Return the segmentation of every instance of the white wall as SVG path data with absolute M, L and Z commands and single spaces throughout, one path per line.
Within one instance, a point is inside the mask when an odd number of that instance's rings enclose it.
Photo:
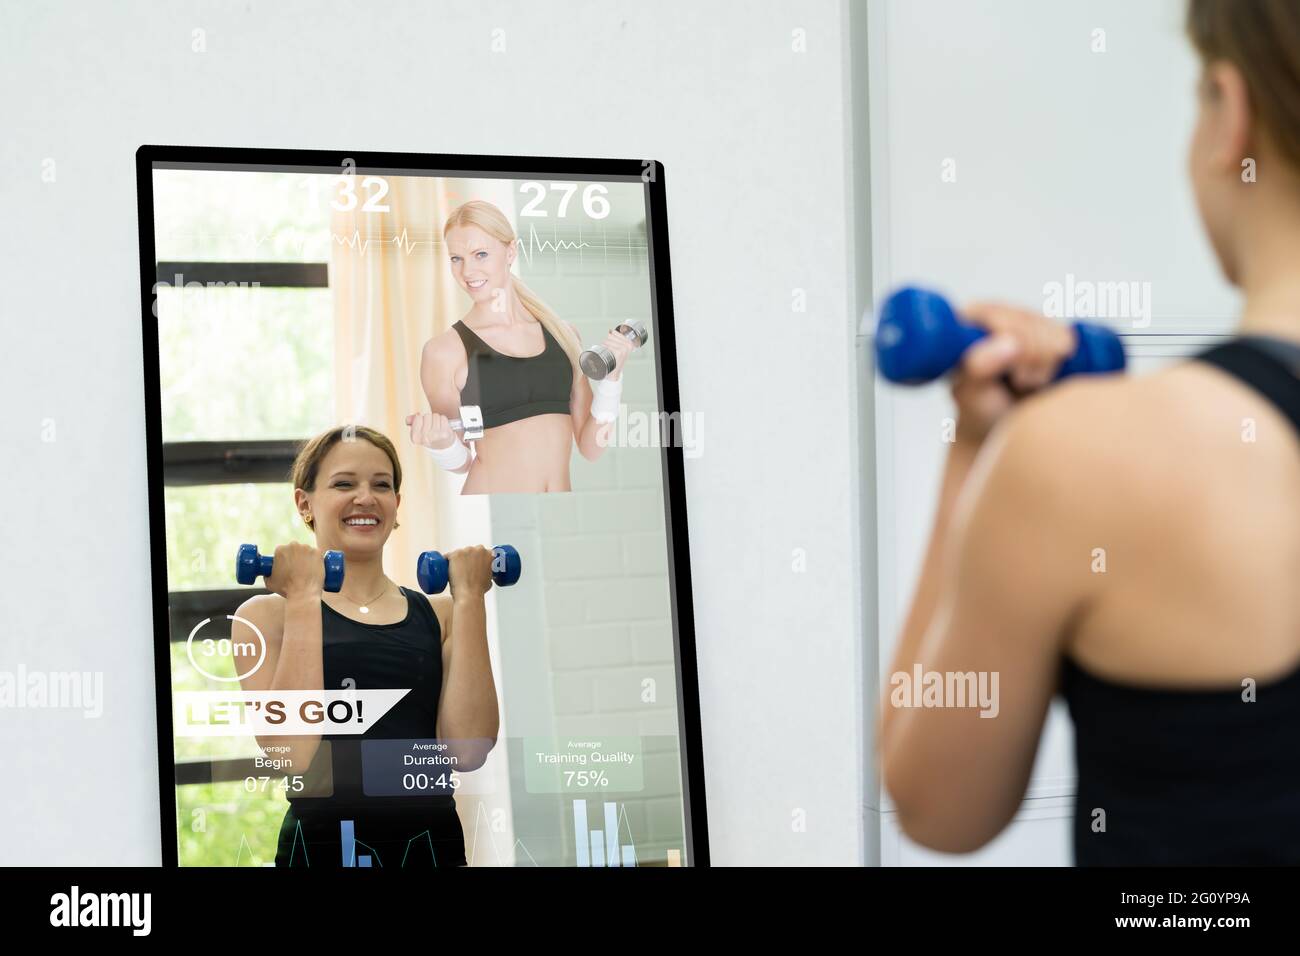
M 1183 0 L 1058 2 L 1022 0 L 872 0 L 869 19 L 872 282 L 879 298 L 900 284 L 920 283 L 941 288 L 957 301 L 992 297 L 1042 308 L 1045 283 L 1076 281 L 1150 283 L 1150 326 L 1140 314 L 1109 321 L 1123 336 L 1135 375 L 1192 350 L 1235 325 L 1236 305 L 1203 237 L 1185 172 L 1185 145 L 1195 115 L 1195 58 L 1182 32 Z M 940 384 L 910 391 L 876 383 L 876 404 L 880 611 L 879 668 L 888 668 L 928 540 L 946 447 L 940 439 L 942 420 L 954 413 L 949 394 Z M 1049 719 L 1021 818 L 977 857 L 948 857 L 922 852 L 899 837 L 888 800 L 869 789 L 868 806 L 878 811 L 885 863 L 1069 863 L 1068 834 L 1074 778 L 1072 727 L 1059 701 Z M 1094 52 L 1095 30 L 1104 30 L 1105 51 Z M 951 159 L 957 179 L 944 181 L 944 163 Z
M 851 206 L 854 198 L 848 139 L 846 6 L 837 0 L 792 5 L 771 0 L 499 4 L 401 3 L 7 3 L 0 12 L 0 88 L 6 89 L 0 156 L 1 309 L 6 346 L 0 353 L 0 442 L 11 483 L 0 568 L 8 598 L 0 640 L 0 669 L 103 671 L 107 703 L 99 720 L 66 711 L 1 711 L 0 864 L 150 864 L 160 861 L 147 529 L 134 151 L 143 143 L 652 158 L 665 163 L 682 403 L 705 417 L 705 452 L 686 467 L 712 852 L 718 863 L 853 863 L 863 858 L 858 496 L 855 481 Z M 505 29 L 506 53 L 490 52 L 495 28 Z M 807 290 L 807 312 L 793 312 L 794 289 Z M 796 548 L 806 551 L 807 572 L 791 572 Z M 206 53 L 190 49 L 196 28 L 206 30 Z M 795 29 L 806 30 L 806 52 L 791 50 Z M 46 159 L 55 160 L 56 182 L 41 180 Z M 52 418 L 56 441 L 41 441 Z

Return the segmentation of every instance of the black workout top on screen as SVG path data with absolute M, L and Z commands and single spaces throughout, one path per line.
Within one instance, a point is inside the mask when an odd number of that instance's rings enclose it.
M 1258 687 L 1255 703 L 1244 703 L 1240 688 L 1204 691 L 1141 687 L 1100 679 L 1066 657 L 1060 687 L 1074 721 L 1078 775 L 1073 842 L 1076 865 L 1300 864 L 1300 667 L 1281 679 Z M 1267 397 L 1289 418 L 1300 441 L 1300 347 L 1280 339 L 1242 336 L 1192 356 L 1226 371 Z M 1098 811 L 1104 811 L 1105 832 L 1093 831 Z
M 485 429 L 495 427 L 526 418 L 546 414 L 569 414 L 573 374 L 572 363 L 562 346 L 541 323 L 545 349 L 537 355 L 525 357 L 510 356 L 496 351 L 460 320 L 453 327 L 463 342 L 467 358 L 467 378 L 460 394 L 460 404 L 480 406 Z
M 441 630 L 434 610 L 425 595 L 401 587 L 407 602 L 407 616 L 395 624 L 373 625 L 352 620 L 322 602 L 323 678 L 327 690 L 343 689 L 350 677 L 358 690 L 407 688 L 411 690 L 363 735 L 322 735 L 322 748 L 304 776 L 305 793 L 325 793 L 332 786 L 332 796 L 287 795 L 290 805 L 281 825 L 276 865 L 340 867 L 342 851 L 340 821 L 351 821 L 355 837 L 382 866 L 451 866 L 464 864 L 464 837 L 452 796 L 368 797 L 362 789 L 362 741 L 377 739 L 427 739 L 436 737 L 436 722 L 443 677 Z

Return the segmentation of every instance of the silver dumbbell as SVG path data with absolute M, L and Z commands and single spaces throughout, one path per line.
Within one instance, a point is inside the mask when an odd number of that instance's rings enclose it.
M 601 380 L 613 372 L 616 366 L 616 361 L 612 352 L 602 345 L 596 345 L 583 351 L 580 356 L 580 368 L 587 377 L 593 380 Z M 648 334 L 644 325 L 639 321 L 634 320 L 630 322 L 621 323 L 613 330 L 622 334 L 632 342 L 635 348 L 643 346 L 648 339 Z
M 480 406 L 469 405 L 460 407 L 460 419 L 449 419 L 449 425 L 454 431 L 461 432 L 464 440 L 469 441 L 479 440 L 483 437 L 484 427 Z

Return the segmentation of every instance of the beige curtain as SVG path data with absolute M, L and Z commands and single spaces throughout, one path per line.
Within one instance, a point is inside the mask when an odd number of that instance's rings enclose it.
M 394 581 L 414 589 L 418 553 L 431 548 L 447 551 L 473 543 L 491 546 L 490 495 L 460 496 L 464 478 L 439 470 L 426 450 L 411 445 L 406 415 L 430 410 L 418 376 L 422 346 L 465 314 L 471 303 L 450 274 L 442 241 L 442 226 L 453 207 L 475 198 L 493 202 L 513 219 L 513 192 L 510 180 L 459 180 L 420 176 L 384 176 L 389 191 L 370 204 L 387 206 L 389 211 L 364 211 L 365 201 L 375 193 L 356 176 L 356 209 L 337 211 L 346 202 L 343 182 L 335 195 L 329 275 L 334 307 L 335 337 L 335 414 L 337 423 L 365 425 L 385 433 L 396 445 L 403 471 L 399 524 L 386 544 L 385 570 Z M 501 738 L 487 766 L 469 778 L 475 782 L 456 801 L 465 828 L 471 865 L 494 864 L 484 847 L 470 847 L 470 834 L 499 807 L 511 820 L 509 772 L 505 756 L 506 714 L 502 713 Z M 488 638 L 499 701 L 504 702 L 494 589 L 487 597 Z M 506 833 L 494 836 L 513 844 L 513 826 L 507 823 Z M 491 795 L 470 796 L 481 788 Z
M 441 226 L 455 202 L 456 183 L 431 177 L 385 177 L 389 192 L 376 202 L 390 211 L 362 211 L 374 188 L 364 188 L 358 175 L 355 183 L 356 209 L 332 213 L 329 281 L 334 303 L 335 337 L 335 410 L 338 423 L 367 425 L 386 434 L 397 447 L 403 471 L 402 501 L 399 511 L 400 527 L 390 536 L 386 550 L 386 571 L 397 582 L 415 587 L 414 564 L 419 553 L 431 547 L 448 549 L 442 519 L 450 515 L 460 479 L 447 480 L 426 453 L 410 444 L 406 415 L 429 410 L 418 377 L 423 344 L 455 322 L 468 306 L 449 273 L 441 243 Z M 336 206 L 347 202 L 340 182 Z

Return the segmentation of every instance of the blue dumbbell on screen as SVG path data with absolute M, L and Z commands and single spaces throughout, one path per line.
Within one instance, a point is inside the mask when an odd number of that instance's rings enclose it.
M 241 584 L 249 585 L 254 584 L 258 576 L 269 577 L 272 573 L 273 557 L 259 554 L 255 544 L 243 544 L 238 548 L 236 567 L 236 579 Z M 337 592 L 341 589 L 345 574 L 345 564 L 343 551 L 329 550 L 324 553 L 324 591 Z
M 908 286 L 892 294 L 882 306 L 876 337 L 877 368 L 887 380 L 900 384 L 913 385 L 927 383 L 943 375 L 958 364 L 966 349 L 990 333 L 986 329 L 962 322 L 946 299 L 937 293 Z M 1082 322 L 1073 322 L 1078 344 L 1075 352 L 1060 367 L 1053 381 L 1075 374 L 1123 371 L 1126 365 L 1122 342 L 1110 327 Z
M 449 565 L 445 556 L 437 551 L 424 551 L 419 557 L 417 563 L 417 580 L 422 591 L 427 594 L 441 593 L 447 586 L 449 581 Z M 501 545 L 493 548 L 493 582 L 499 586 L 510 586 L 518 582 L 521 572 L 521 561 L 518 551 L 511 545 Z

